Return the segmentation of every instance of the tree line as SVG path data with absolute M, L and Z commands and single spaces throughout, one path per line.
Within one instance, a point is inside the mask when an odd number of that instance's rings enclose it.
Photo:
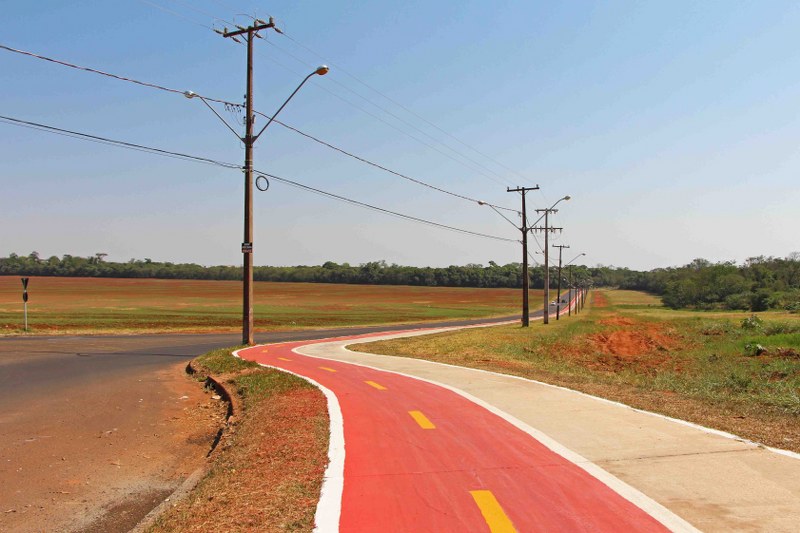
M 661 296 L 664 304 L 673 308 L 721 309 L 762 311 L 772 308 L 800 311 L 800 253 L 796 252 L 784 258 L 760 256 L 748 258 L 742 265 L 731 261 L 713 263 L 704 259 L 696 259 L 687 265 L 681 267 L 656 269 L 651 271 L 633 273 L 620 287 L 647 291 Z
M 491 260 L 487 266 L 476 264 L 442 267 L 422 267 L 406 266 L 377 261 L 353 265 L 329 261 L 317 266 L 254 266 L 254 280 L 259 281 L 431 286 L 493 288 L 519 288 L 522 282 L 521 263 L 499 265 Z M 0 260 L 0 275 L 62 276 L 67 277 L 144 278 L 214 280 L 242 280 L 241 266 L 206 266 L 190 263 L 157 262 L 147 258 L 142 260 L 132 259 L 127 262 L 105 261 L 105 254 L 86 257 L 68 255 L 43 258 L 36 251 L 26 256 L 12 254 Z M 619 273 L 627 270 L 610 267 L 588 267 L 580 265 L 573 268 L 572 275 L 574 283 L 592 283 L 605 286 L 618 285 L 625 276 Z M 534 267 L 529 270 L 532 286 L 540 288 L 544 286 L 544 273 L 541 267 Z M 552 287 L 557 287 L 558 268 L 553 267 L 550 274 Z M 562 286 L 566 287 L 570 273 L 568 269 L 562 269 Z
M 732 261 L 713 263 L 704 259 L 696 259 L 686 266 L 637 271 L 621 267 L 576 265 L 562 270 L 562 288 L 566 288 L 571 281 L 574 285 L 642 290 L 661 296 L 665 305 L 676 308 L 763 310 L 777 308 L 800 311 L 800 253 L 794 253 L 784 258 L 758 256 L 747 259 L 742 265 Z M 463 287 L 494 288 L 519 288 L 522 284 L 522 268 L 520 263 L 498 264 L 492 261 L 486 266 L 479 264 L 442 267 L 412 267 L 377 261 L 353 265 L 329 261 L 317 266 L 262 266 L 254 268 L 254 280 L 259 281 Z M 150 259 L 113 262 L 105 260 L 105 254 L 83 257 L 68 255 L 43 258 L 35 251 L 24 257 L 13 253 L 0 259 L 0 275 L 219 280 L 242 280 L 241 266 L 206 266 L 190 263 L 155 262 Z M 544 269 L 534 265 L 530 270 L 531 288 L 544 288 Z M 550 288 L 558 286 L 558 268 L 550 267 Z

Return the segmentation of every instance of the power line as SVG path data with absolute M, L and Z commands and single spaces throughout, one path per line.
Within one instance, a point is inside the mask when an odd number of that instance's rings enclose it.
M 335 66 L 336 70 L 341 72 L 355 81 L 422 121 L 470 150 L 510 172 L 514 173 L 521 178 L 527 180 L 527 178 L 518 172 L 492 157 L 482 152 L 453 135 L 414 111 L 388 96 L 379 90 L 350 73 L 345 69 L 324 58 L 321 54 L 310 48 L 284 32 L 284 36 L 288 39 L 321 59 L 325 59 L 330 65 Z
M 313 84 L 338 99 L 354 108 L 386 125 L 391 128 L 425 146 L 473 171 L 499 184 L 504 184 L 485 172 L 471 167 L 465 162 L 401 128 L 370 111 L 361 107 L 344 97 L 319 84 Z M 296 75 L 301 75 L 296 71 L 271 57 L 267 57 L 268 60 L 278 65 L 288 71 Z M 266 42 L 273 44 L 270 40 Z
M 471 158 L 459 152 L 428 133 L 400 117 L 396 114 L 381 106 L 352 89 L 334 79 L 332 82 L 385 113 L 406 126 L 412 128 L 426 137 L 443 146 L 454 153 L 491 174 L 487 174 L 479 170 L 477 171 L 487 178 L 501 185 L 507 185 L 509 182 L 499 181 L 500 176 L 495 172 Z M 270 41 L 269 44 L 304 65 L 310 67 L 311 65 L 293 54 L 287 51 L 275 43 Z M 345 99 L 341 99 L 358 109 L 364 111 L 364 110 Z M 415 137 L 408 135 L 419 142 L 423 142 Z M 328 92 L 337 96 L 329 90 L 325 89 Z M 407 135 L 409 133 L 403 132 Z M 427 143 L 422 143 L 428 145 Z
M 295 132 L 311 140 L 338 152 L 361 162 L 415 183 L 428 188 L 462 199 L 473 202 L 485 204 L 493 208 L 506 210 L 513 212 L 518 212 L 517 210 L 510 208 L 499 206 L 444 189 L 398 172 L 366 159 L 342 149 L 286 124 L 282 123 L 276 119 L 275 121 L 286 128 Z M 261 113 L 257 113 L 263 116 L 268 117 Z
M 0 121 L 15 125 L 49 132 L 74 138 L 96 142 L 102 144 L 113 145 L 135 150 L 159 155 L 187 160 L 191 160 L 233 169 L 241 169 L 240 165 L 233 164 L 189 154 L 171 151 L 134 143 L 107 138 L 33 122 L 6 116 L 0 115 Z
M 89 67 L 82 66 L 27 51 L 14 48 L 0 44 L 0 49 L 46 61 L 71 68 L 88 72 L 147 87 L 178 94 L 184 94 L 184 91 L 170 88 L 152 83 L 146 82 L 110 73 Z M 210 98 L 206 99 L 220 103 L 230 103 Z
M 181 95 L 186 95 L 184 91 L 111 73 L 97 69 L 80 65 L 0 44 L 0 49 L 71 68 L 150 88 Z M 276 119 L 274 122 L 311 140 L 345 155 L 394 175 L 434 190 L 478 204 L 481 200 L 462 195 L 436 186 L 393 170 L 347 151 L 302 131 Z M 240 107 L 242 105 L 216 98 L 197 95 L 205 100 L 230 106 Z M 517 212 L 516 210 L 509 208 L 486 203 L 487 205 L 508 211 Z M 270 118 L 267 114 L 255 111 L 259 115 Z
M 348 203 L 384 213 L 394 216 L 449 230 L 471 235 L 503 241 L 510 242 L 518 242 L 516 240 L 450 226 L 425 219 L 393 211 L 363 202 L 311 187 L 289 179 L 280 177 L 263 171 L 256 171 L 259 173 L 281 182 Z
M 215 21 L 218 21 L 229 24 L 234 25 L 235 23 L 229 20 L 218 17 L 213 14 L 195 7 L 191 3 L 184 0 L 170 0 L 174 3 L 179 3 L 183 5 L 185 9 L 188 9 L 197 13 L 211 18 Z
M 148 0 L 138 0 L 141 2 L 155 8 L 170 14 L 174 16 L 185 20 L 194 24 L 213 31 L 213 27 L 205 25 L 168 8 L 162 6 Z
M 159 148 L 109 138 L 61 128 L 8 116 L 0 115 L 0 121 L 10 124 L 68 136 L 73 138 L 136 150 L 163 156 L 195 161 L 231 169 L 242 170 L 241 165 L 216 160 L 195 155 L 171 151 Z M 465 234 L 507 242 L 517 242 L 516 240 L 456 227 L 390 210 L 306 185 L 297 181 L 282 177 L 269 173 L 255 170 L 259 173 L 283 183 L 334 199 L 404 219 Z

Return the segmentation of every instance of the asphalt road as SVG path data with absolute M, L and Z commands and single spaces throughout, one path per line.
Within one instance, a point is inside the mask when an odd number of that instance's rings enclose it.
M 53 336 L 7 337 L 0 338 L 0 369 L 3 385 L 0 389 L 0 404 L 10 406 L 32 397 L 57 395 L 62 387 L 89 386 L 96 380 L 119 376 L 130 370 L 148 368 L 155 370 L 182 361 L 186 361 L 214 349 L 238 345 L 241 341 L 240 334 L 163 334 L 157 335 L 93 336 Z M 346 328 L 259 333 L 254 336 L 257 344 L 309 340 L 350 335 L 434 327 L 462 326 L 483 323 L 497 323 L 518 319 L 518 317 L 497 318 Z
M 174 334 L 170 335 L 10 337 L 0 338 L 0 465 L 0 531 L 127 531 L 201 462 L 214 436 L 202 434 L 208 400 L 200 389 L 180 376 L 184 362 L 213 349 L 239 345 L 240 334 Z M 405 330 L 432 326 L 428 323 L 264 333 L 255 336 L 258 344 L 326 338 L 383 331 Z M 487 319 L 439 323 L 442 327 L 486 323 Z M 514 320 L 510 317 L 489 322 Z

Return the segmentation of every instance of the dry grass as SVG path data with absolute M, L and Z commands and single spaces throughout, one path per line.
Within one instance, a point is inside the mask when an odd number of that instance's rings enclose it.
M 677 312 L 662 308 L 652 296 L 628 291 L 594 291 L 585 312 L 575 317 L 564 317 L 545 326 L 537 322 L 528 329 L 512 326 L 467 330 L 436 335 L 363 344 L 353 348 L 371 352 L 421 358 L 506 373 L 556 384 L 619 401 L 637 407 L 732 432 L 766 444 L 800 452 L 800 321 L 797 316 L 777 312 L 763 313 L 764 326 L 759 329 L 744 329 L 740 326 L 744 313 Z M 756 357 L 749 355 L 746 346 L 761 344 L 768 352 Z
M 30 280 L 29 323 L 34 334 L 136 333 L 153 332 L 220 332 L 237 331 L 241 326 L 241 282 L 181 280 L 81 278 L 34 277 Z M 259 331 L 397 323 L 509 315 L 518 311 L 519 291 L 510 289 L 481 289 L 256 282 L 255 287 L 255 327 Z M 18 334 L 22 332 L 21 282 L 14 276 L 0 276 L 0 334 Z
M 229 350 L 216 351 L 198 361 L 206 370 L 222 369 L 227 372 L 225 379 L 231 392 L 237 393 L 244 410 L 212 456 L 213 461 L 209 472 L 191 494 L 159 518 L 149 533 L 181 531 L 257 531 L 262 532 L 311 531 L 327 457 L 329 423 L 325 398 L 320 391 L 299 378 L 274 370 L 263 369 L 232 358 Z

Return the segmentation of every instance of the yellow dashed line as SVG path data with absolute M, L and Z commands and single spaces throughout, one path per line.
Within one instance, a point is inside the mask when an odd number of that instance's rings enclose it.
M 268 349 L 264 349 L 260 352 L 263 353 L 268 353 Z
M 278 357 L 279 360 L 286 361 L 292 361 L 292 359 L 282 357 Z
M 492 533 L 516 533 L 516 530 L 491 491 L 484 490 L 469 491 L 481 512 Z
M 373 381 L 365 381 L 365 383 L 376 389 L 381 390 L 387 390 L 387 388 Z
M 326 371 L 331 372 L 338 372 L 335 369 L 327 367 L 320 366 L 319 368 Z
M 436 426 L 422 413 L 419 411 L 409 411 L 409 415 L 418 423 L 421 428 L 426 429 L 435 429 Z

